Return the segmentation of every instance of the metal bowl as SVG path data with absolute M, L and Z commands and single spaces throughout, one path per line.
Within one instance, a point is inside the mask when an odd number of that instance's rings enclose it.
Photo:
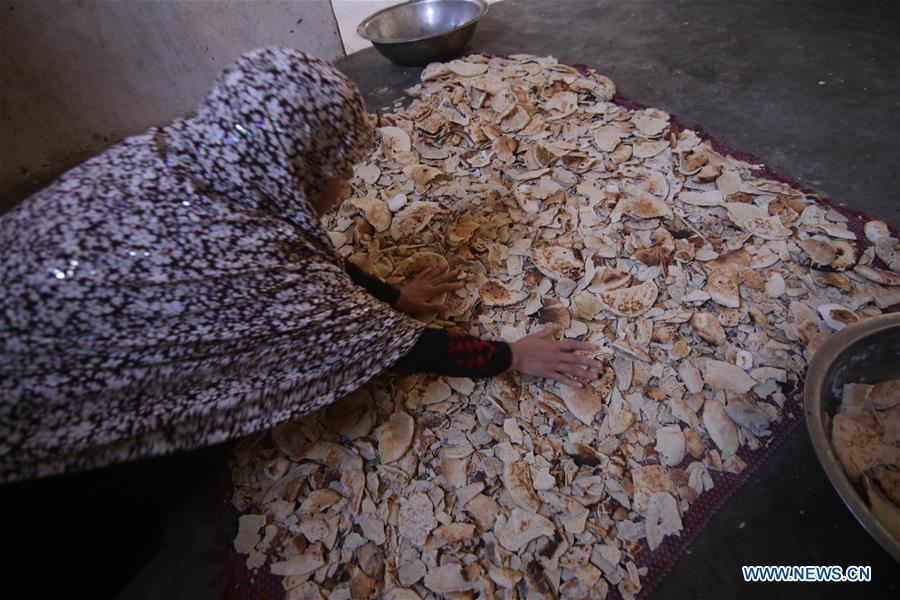
M 817 456 L 832 484 L 848 508 L 867 531 L 895 560 L 900 561 L 900 543 L 873 514 L 861 490 L 848 478 L 835 455 L 830 442 L 831 419 L 840 405 L 844 383 L 873 383 L 884 380 L 900 378 L 900 312 L 863 320 L 836 333 L 817 351 L 808 370 L 804 394 L 804 401 L 807 427 Z
M 473 35 L 478 20 L 488 12 L 488 4 L 483 0 L 413 0 L 406 3 L 395 5 L 379 11 L 365 19 L 357 28 L 358 35 L 371 42 L 380 53 L 396 64 L 407 66 L 421 66 L 432 62 L 445 60 L 461 53 Z

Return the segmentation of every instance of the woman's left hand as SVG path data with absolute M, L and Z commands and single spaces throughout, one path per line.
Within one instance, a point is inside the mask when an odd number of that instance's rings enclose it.
M 400 296 L 395 304 L 395 308 L 408 314 L 416 314 L 432 312 L 442 312 L 450 309 L 446 304 L 434 301 L 434 299 L 444 293 L 459 289 L 464 286 L 462 282 L 453 282 L 459 272 L 448 268 L 428 268 L 418 274 L 414 280 L 400 288 Z

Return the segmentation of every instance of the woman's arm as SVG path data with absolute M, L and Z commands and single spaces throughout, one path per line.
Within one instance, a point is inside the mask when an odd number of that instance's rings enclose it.
M 367 273 L 362 269 L 349 261 L 345 261 L 345 270 L 348 274 L 353 282 L 362 287 L 374 297 L 392 306 L 396 304 L 400 296 L 400 290 Z
M 605 364 L 578 352 L 597 350 L 594 345 L 569 340 L 557 341 L 552 338 L 556 327 L 549 327 L 512 343 L 485 341 L 462 333 L 436 329 L 425 329 L 413 349 L 389 369 L 401 373 L 425 372 L 450 376 L 476 378 L 499 375 L 510 368 L 523 373 L 552 379 L 575 388 L 583 387 L 583 383 L 597 378 L 604 369 Z
M 418 341 L 411 351 L 391 367 L 392 371 L 404 374 L 422 372 L 458 377 L 478 378 L 495 376 L 509 369 L 512 363 L 512 356 L 509 344 L 478 339 L 460 332 L 429 328 L 424 330 Z
M 458 274 L 457 270 L 434 268 L 428 268 L 417 275 L 415 279 L 398 289 L 369 274 L 351 262 L 345 260 L 345 269 L 352 281 L 365 289 L 376 298 L 407 314 L 416 314 L 447 311 L 448 307 L 441 302 L 433 300 L 443 293 L 453 291 L 462 287 L 464 283 L 453 281 Z

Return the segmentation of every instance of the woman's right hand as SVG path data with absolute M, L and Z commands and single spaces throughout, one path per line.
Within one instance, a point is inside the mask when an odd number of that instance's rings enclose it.
M 549 326 L 536 333 L 527 336 L 510 344 L 512 355 L 512 369 L 534 376 L 549 378 L 574 388 L 582 388 L 583 384 L 576 379 L 588 380 L 597 378 L 604 368 L 604 363 L 576 352 L 597 350 L 594 345 L 575 341 L 557 341 L 552 338 L 557 326 Z

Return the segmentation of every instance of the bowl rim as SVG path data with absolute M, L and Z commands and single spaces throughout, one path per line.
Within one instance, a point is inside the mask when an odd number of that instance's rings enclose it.
M 809 365 L 804 390 L 804 409 L 808 433 L 819 462 L 836 491 L 853 515 L 882 548 L 896 560 L 900 562 L 900 541 L 896 540 L 871 510 L 863 497 L 854 486 L 840 464 L 832 448 L 829 435 L 822 423 L 823 412 L 822 401 L 824 380 L 831 365 L 850 346 L 867 337 L 900 326 L 900 313 L 889 313 L 867 319 L 838 331 L 819 348 Z
M 393 38 L 389 39 L 368 35 L 365 31 L 365 27 L 373 20 L 377 17 L 385 13 L 395 10 L 399 7 L 405 6 L 411 4 L 422 4 L 439 3 L 447 0 L 409 0 L 408 2 L 404 2 L 387 7 L 376 12 L 365 18 L 357 27 L 356 32 L 362 38 L 373 43 L 385 44 L 409 43 L 438 37 L 461 30 L 473 24 L 483 17 L 489 11 L 489 6 L 485 0 L 454 0 L 456 1 L 479 5 L 479 12 L 471 19 L 455 27 L 439 33 L 405 38 Z

